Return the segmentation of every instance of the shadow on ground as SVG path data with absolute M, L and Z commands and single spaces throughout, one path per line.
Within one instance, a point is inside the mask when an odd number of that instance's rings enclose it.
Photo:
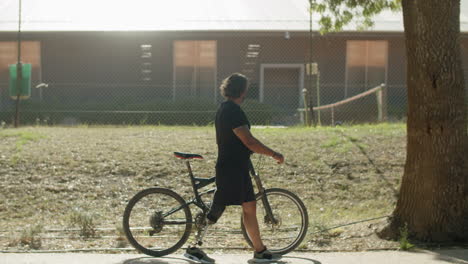
M 139 257 L 141 258 L 129 259 L 119 263 L 120 264 L 198 264 L 198 262 L 192 261 L 184 258 L 166 257 L 157 258 L 151 257 Z M 285 256 L 281 260 L 269 262 L 267 263 L 272 264 L 278 264 L 299 263 L 297 262 L 308 264 L 323 264 L 316 260 L 311 259 L 307 258 L 290 256 Z M 225 263 L 235 263 L 235 261 L 231 259 Z M 223 264 L 223 261 L 216 261 L 217 264 Z M 250 261 L 246 261 L 246 263 L 254 263 Z M 240 260 L 239 263 L 243 263 Z
M 283 260 L 289 263 L 293 263 L 298 262 L 293 260 L 300 260 L 302 264 L 303 263 L 309 263 L 318 264 L 322 264 L 322 263 L 316 260 L 307 258 L 300 257 L 288 256 L 284 256 L 282 260 Z M 291 260 L 291 261 L 288 260 L 292 259 Z
M 449 250 L 433 250 L 433 251 L 436 255 L 436 259 L 439 260 L 446 261 L 450 263 L 459 264 L 468 264 L 468 251 L 465 249 L 453 249 Z
M 139 257 L 141 258 L 129 259 L 124 261 L 118 264 L 198 264 L 198 262 L 192 261 L 184 258 L 166 257 L 157 258 L 151 257 Z

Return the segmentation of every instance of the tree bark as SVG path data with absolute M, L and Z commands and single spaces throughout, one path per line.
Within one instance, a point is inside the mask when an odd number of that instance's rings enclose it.
M 427 241 L 468 241 L 468 155 L 467 116 L 460 46 L 460 0 L 402 0 L 406 43 L 408 103 L 407 134 L 407 157 L 398 201 L 388 231 L 398 236 L 400 228 L 406 225 L 410 236 L 418 240 Z

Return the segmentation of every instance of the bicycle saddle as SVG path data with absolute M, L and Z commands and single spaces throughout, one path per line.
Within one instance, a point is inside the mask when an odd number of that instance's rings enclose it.
M 203 159 L 203 157 L 201 155 L 195 154 L 184 153 L 178 152 L 174 152 L 175 157 L 182 159 Z

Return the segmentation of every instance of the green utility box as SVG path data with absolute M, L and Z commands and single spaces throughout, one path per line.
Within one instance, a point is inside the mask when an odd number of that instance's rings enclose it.
M 31 80 L 32 64 L 21 64 L 22 76 L 20 83 L 20 89 L 19 91 L 20 99 L 28 99 L 31 95 Z M 18 96 L 17 76 L 18 72 L 17 68 L 19 64 L 13 64 L 9 66 L 9 74 L 10 78 L 9 83 L 9 93 L 11 98 L 16 100 Z

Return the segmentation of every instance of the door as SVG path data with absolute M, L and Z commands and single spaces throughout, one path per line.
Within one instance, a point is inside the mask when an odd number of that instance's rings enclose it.
M 301 68 L 281 68 L 269 67 L 264 69 L 263 98 L 263 103 L 270 104 L 283 109 L 296 111 L 299 106 L 300 98 Z

